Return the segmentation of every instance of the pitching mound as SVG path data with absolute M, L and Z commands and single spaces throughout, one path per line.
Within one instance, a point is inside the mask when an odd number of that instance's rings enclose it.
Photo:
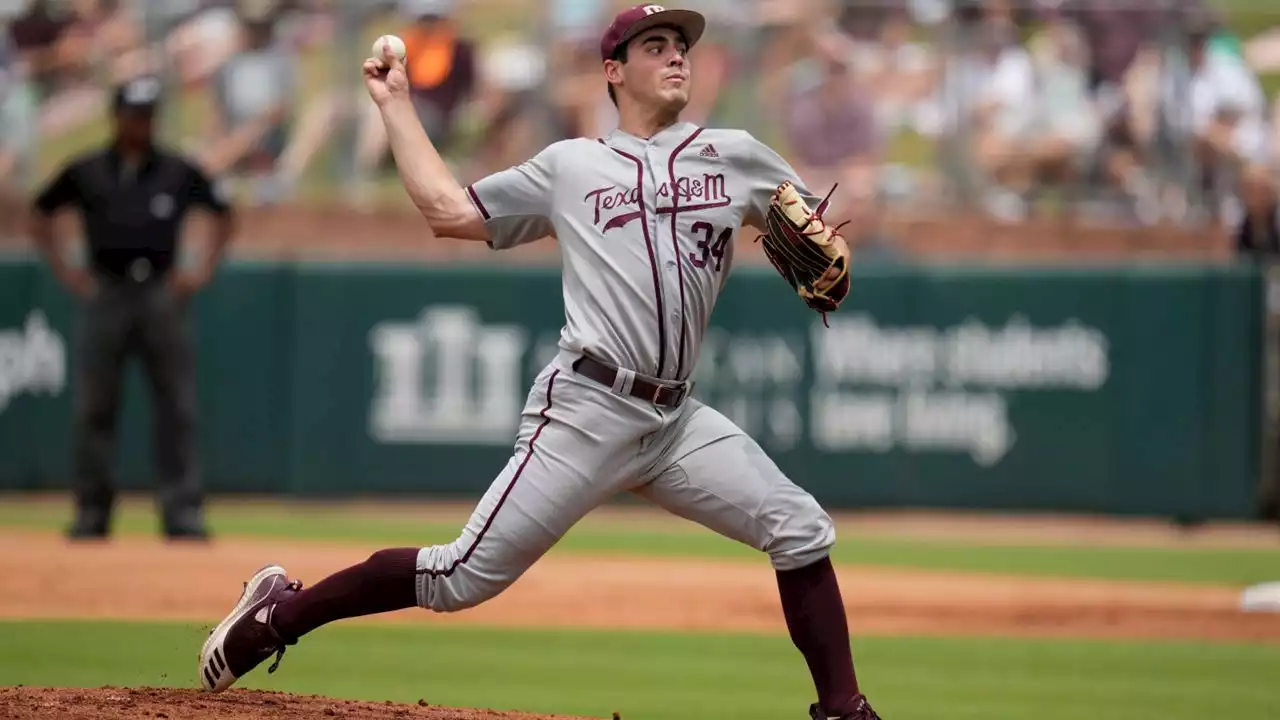
M 59 689 L 9 687 L 0 689 L 0 718 L 20 720 L 139 720 L 144 718 L 167 720 L 326 720 L 330 718 L 345 718 L 349 720 L 583 720 L 559 716 L 530 715 L 486 710 L 451 709 L 431 706 L 422 701 L 417 705 L 347 701 L 311 696 L 236 690 L 214 695 L 194 690 L 141 688 Z

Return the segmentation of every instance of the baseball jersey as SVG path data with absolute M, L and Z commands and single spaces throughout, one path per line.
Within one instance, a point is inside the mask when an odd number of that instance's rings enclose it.
M 552 234 L 559 241 L 563 262 L 563 295 L 566 320 L 559 345 L 568 351 L 587 354 L 638 373 L 673 381 L 685 381 L 692 373 L 716 300 L 728 276 L 743 224 L 763 228 L 770 198 L 780 183 L 790 179 L 815 209 L 821 199 L 811 194 L 782 157 L 743 130 L 704 129 L 690 123 L 678 123 L 645 140 L 617 129 L 605 138 L 558 141 L 524 163 L 489 176 L 468 187 L 466 192 L 486 222 L 492 248 L 502 251 Z

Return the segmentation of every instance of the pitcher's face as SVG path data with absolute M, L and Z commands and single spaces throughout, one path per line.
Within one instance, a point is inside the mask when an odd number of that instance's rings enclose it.
M 605 63 L 606 78 L 614 85 L 620 97 L 625 96 L 641 106 L 679 111 L 688 105 L 691 79 L 691 65 L 687 57 L 688 47 L 681 34 L 672 28 L 658 27 L 644 32 L 628 43 L 626 63 L 610 60 Z

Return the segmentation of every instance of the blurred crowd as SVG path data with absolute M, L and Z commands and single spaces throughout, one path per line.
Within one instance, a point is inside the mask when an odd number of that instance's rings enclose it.
M 839 181 L 844 196 L 878 212 L 944 212 L 961 207 L 1007 223 L 1061 209 L 1102 222 L 1146 225 L 1214 222 L 1234 226 L 1275 211 L 1275 189 L 1280 173 L 1280 115 L 1262 80 L 1280 72 L 1280 5 L 1270 11 L 1275 27 L 1239 29 L 1231 14 L 1200 0 L 692 0 L 681 5 L 707 14 L 711 28 L 694 53 L 694 93 L 687 120 L 747 128 L 781 150 L 817 190 Z M 250 203 L 282 203 L 315 192 L 360 206 L 397 196 L 382 128 L 360 85 L 358 67 L 374 36 L 391 31 L 405 38 L 419 116 L 461 177 L 468 180 L 518 162 L 553 140 L 606 133 L 615 119 L 600 76 L 599 35 L 613 12 L 630 3 L 611 0 L 0 0 L 0 204 L 29 190 L 60 152 L 104 122 L 109 85 L 140 73 L 160 72 L 169 83 L 165 132 Z M 1257 0 L 1252 19 L 1267 18 L 1267 0 Z
M 1275 181 L 1280 170 L 1280 118 L 1259 77 L 1275 71 L 1280 36 L 1263 31 L 1246 44 L 1229 21 L 1231 16 L 1200 0 L 1040 0 L 904 1 L 838 3 L 829 28 L 797 31 L 793 53 L 775 47 L 767 66 L 794 69 L 808 62 L 811 87 L 783 119 L 798 160 L 824 169 L 845 158 L 844 173 L 858 172 L 869 195 L 914 201 L 922 184 L 935 183 L 930 197 L 950 198 L 1000 221 L 1018 221 L 1056 206 L 1097 221 L 1146 225 L 1214 222 L 1237 228 L 1249 214 L 1274 214 Z M 913 172 L 892 155 L 906 143 L 923 144 L 933 159 L 926 173 Z M 1268 20 L 1280 28 L 1279 5 Z

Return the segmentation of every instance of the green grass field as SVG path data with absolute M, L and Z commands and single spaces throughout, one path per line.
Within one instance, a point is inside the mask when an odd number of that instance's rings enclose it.
M 712 717 L 740 720 L 800 720 L 812 693 L 803 661 L 785 636 L 619 632 L 567 632 L 404 625 L 342 624 L 322 630 L 289 651 L 277 674 L 255 673 L 245 687 L 347 698 L 398 701 L 607 717 L 616 710 L 627 720 L 691 720 Z M 888 720 L 979 718 L 1050 720 L 1198 717 L 1205 712 L 1238 720 L 1280 718 L 1280 646 L 1272 644 L 1031 640 L 972 638 L 869 637 L 854 640 L 862 685 Z M 1230 584 L 1280 578 L 1280 550 L 1236 550 L 1030 547 L 914 541 L 862 536 L 846 531 L 837 560 L 887 566 Z M 195 683 L 194 655 L 208 628 L 189 624 L 69 621 L 61 622 L 0 622 L 0 685 L 95 687 L 104 685 L 192 687 Z M 428 542 L 450 538 L 457 525 L 414 521 L 411 513 L 378 515 L 329 507 L 214 503 L 210 521 L 219 536 L 352 543 L 372 548 L 395 542 Z M 752 555 L 692 525 L 615 523 L 589 517 L 567 537 L 561 551 L 746 558 Z M 58 530 L 66 520 L 66 504 L 0 499 L 0 526 Z M 148 504 L 126 503 L 118 527 L 126 534 L 154 532 L 154 517 Z
M 277 673 L 251 675 L 244 687 L 348 698 L 415 702 L 422 697 L 432 704 L 606 717 L 615 710 L 628 720 L 694 720 L 713 716 L 741 720 L 801 720 L 811 689 L 801 658 L 785 637 L 432 629 L 414 627 L 338 626 L 324 629 L 289 651 Z M 1055 642 L 979 639 L 871 638 L 854 640 L 861 683 L 888 720 L 935 720 L 947 718 L 1054 720 L 1198 717 L 1201 710 L 1236 720 L 1276 718 L 1280 706 L 1274 683 L 1280 668 L 1280 648 L 1270 646 L 1164 643 Z M 0 684 L 73 686 L 188 686 L 194 682 L 194 651 L 204 630 L 192 625 L 65 622 L 0 624 Z

